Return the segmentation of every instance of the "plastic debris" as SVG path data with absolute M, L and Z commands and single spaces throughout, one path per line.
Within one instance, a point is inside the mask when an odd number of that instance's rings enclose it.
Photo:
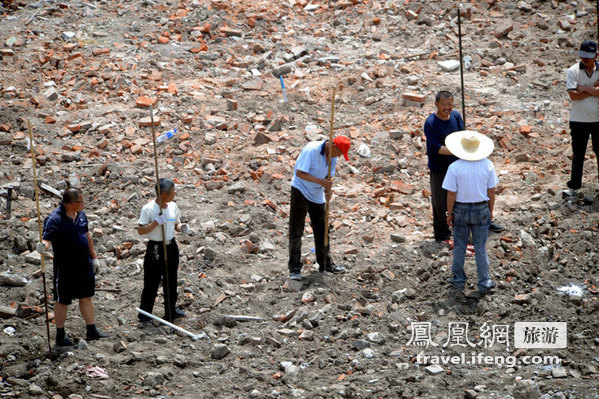
M 103 368 L 96 366 L 89 366 L 83 370 L 82 373 L 91 378 L 100 379 L 107 379 L 110 377 L 109 376 Z
M 361 144 L 358 149 L 357 152 L 360 156 L 366 158 L 370 158 L 371 154 L 371 152 L 367 145 L 365 144 Z
M 16 332 L 15 328 L 11 326 L 7 327 L 2 331 L 6 334 L 10 336 L 14 336 Z
M 580 297 L 583 295 L 584 291 L 584 286 L 577 285 L 573 284 L 568 285 L 570 286 L 564 286 L 560 287 L 556 290 L 571 297 Z

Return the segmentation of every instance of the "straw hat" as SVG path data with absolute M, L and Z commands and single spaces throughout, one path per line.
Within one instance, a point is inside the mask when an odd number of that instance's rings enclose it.
M 452 133 L 446 137 L 445 142 L 446 146 L 452 154 L 461 159 L 469 161 L 475 161 L 483 159 L 489 156 L 492 152 L 494 148 L 494 144 L 492 140 L 483 134 L 473 131 L 464 130 Z

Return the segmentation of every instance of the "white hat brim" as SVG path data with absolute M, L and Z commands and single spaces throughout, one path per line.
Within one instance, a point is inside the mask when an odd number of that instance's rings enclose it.
M 469 161 L 475 161 L 483 159 L 489 156 L 494 151 L 494 143 L 489 137 L 474 131 L 464 130 L 462 131 L 454 132 L 446 137 L 445 142 L 446 146 L 452 154 L 461 159 Z M 475 136 L 479 139 L 480 144 L 477 150 L 473 152 L 469 152 L 464 149 L 460 141 L 466 136 L 470 137 Z

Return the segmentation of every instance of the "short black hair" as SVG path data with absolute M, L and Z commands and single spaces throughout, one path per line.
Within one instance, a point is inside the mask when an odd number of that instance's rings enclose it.
M 156 188 L 156 194 L 158 195 L 163 192 L 168 194 L 169 193 L 170 193 L 172 189 L 174 189 L 175 185 L 174 181 L 170 179 L 166 178 L 163 178 L 159 179 L 159 188 L 157 183 Z
M 453 100 L 453 94 L 450 92 L 446 90 L 442 90 L 437 93 L 435 97 L 435 102 L 439 102 L 442 98 L 452 98 Z
M 68 187 L 63 193 L 62 202 L 65 204 L 69 204 L 79 200 L 79 199 L 82 195 L 82 190 L 76 187 Z

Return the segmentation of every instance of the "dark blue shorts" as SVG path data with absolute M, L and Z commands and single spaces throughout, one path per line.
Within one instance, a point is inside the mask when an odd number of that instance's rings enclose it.
M 55 270 L 54 277 L 54 300 L 60 304 L 69 305 L 71 304 L 73 299 L 78 299 L 92 297 L 95 293 L 95 275 L 78 276 L 75 278 L 71 278 L 61 279 L 59 274 Z

